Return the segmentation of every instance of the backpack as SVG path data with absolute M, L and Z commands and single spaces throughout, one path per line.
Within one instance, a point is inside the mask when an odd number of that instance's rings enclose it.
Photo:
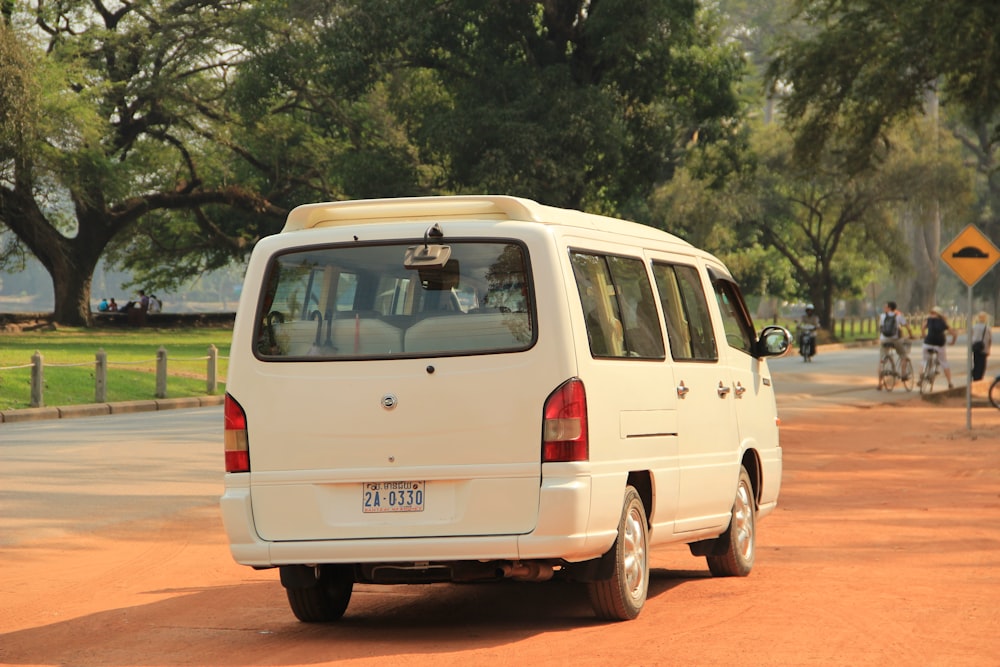
M 899 334 L 899 327 L 897 322 L 896 313 L 886 313 L 883 319 L 880 330 L 882 335 L 887 338 L 896 338 Z

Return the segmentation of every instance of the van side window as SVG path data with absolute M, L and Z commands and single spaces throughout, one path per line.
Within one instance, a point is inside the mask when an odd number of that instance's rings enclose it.
M 653 272 L 664 313 L 672 359 L 679 361 L 716 361 L 719 356 L 706 300 L 697 268 L 685 265 L 676 265 L 654 262 Z
M 661 360 L 665 358 L 665 350 L 652 290 L 643 262 L 636 258 L 587 254 L 573 251 L 571 256 L 574 273 L 584 313 L 592 357 L 613 357 Z
M 712 275 L 712 281 L 722 318 L 728 346 L 738 349 L 749 354 L 753 354 L 754 344 L 754 326 L 739 289 L 735 284 L 727 279 Z

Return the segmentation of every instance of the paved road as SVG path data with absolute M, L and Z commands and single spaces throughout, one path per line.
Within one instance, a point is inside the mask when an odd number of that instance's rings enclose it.
M 839 404 L 864 406 L 880 403 L 891 403 L 919 398 L 919 387 L 915 385 L 912 392 L 907 392 L 898 382 L 892 392 L 878 391 L 876 376 L 879 351 L 876 345 L 857 347 L 823 347 L 810 363 L 806 363 L 796 354 L 769 361 L 774 376 L 779 405 L 782 411 L 806 409 L 820 405 Z M 960 336 L 956 345 L 948 346 L 947 353 L 957 394 L 964 396 L 967 383 L 968 353 L 964 336 Z M 988 378 L 1000 373 L 1000 355 L 992 355 L 987 371 Z M 921 363 L 921 348 L 918 341 L 914 341 L 911 352 L 911 358 L 918 369 Z M 942 392 L 948 387 L 943 375 L 935 384 L 935 395 Z M 995 331 L 994 338 L 1000 337 Z
M 31 539 L 50 537 L 154 518 L 196 506 L 216 503 L 222 488 L 222 407 L 208 407 L 69 419 L 57 419 L 0 424 L 0 548 Z

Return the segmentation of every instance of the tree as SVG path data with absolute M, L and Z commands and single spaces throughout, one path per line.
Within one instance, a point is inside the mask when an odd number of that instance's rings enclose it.
M 895 299 L 905 310 L 927 310 L 937 302 L 935 296 L 941 265 L 940 254 L 947 241 L 947 230 L 957 231 L 974 220 L 974 172 L 963 163 L 960 143 L 944 128 L 940 127 L 932 115 L 901 124 L 889 134 L 893 147 L 882 169 L 895 172 L 904 189 L 905 198 L 891 208 L 893 216 L 899 226 L 909 252 L 907 264 L 891 266 L 890 275 L 896 280 Z
M 0 164 L 0 219 L 46 267 L 55 283 L 57 320 L 67 323 L 87 323 L 90 276 L 102 252 L 137 275 L 138 286 L 160 287 L 245 254 L 260 236 L 277 231 L 287 208 L 310 200 L 487 191 L 532 197 L 547 203 L 641 218 L 653 186 L 668 179 L 692 151 L 711 154 L 715 173 L 734 167 L 744 137 L 740 131 L 741 106 L 733 88 L 744 67 L 736 46 L 720 42 L 713 14 L 690 2 L 671 0 L 553 2 L 439 0 L 156 0 L 107 6 L 100 0 L 7 3 L 7 34 L 37 67 L 29 71 L 39 105 L 28 141 Z
M 800 296 L 815 304 L 822 326 L 830 327 L 835 298 L 859 293 L 871 277 L 874 258 L 884 258 L 892 263 L 905 263 L 905 255 L 898 231 L 889 213 L 891 204 L 905 198 L 905 186 L 894 173 L 872 172 L 856 175 L 845 174 L 836 170 L 837 161 L 832 159 L 811 168 L 802 168 L 793 158 L 792 137 L 780 127 L 771 125 L 754 133 L 757 168 L 734 188 L 739 221 L 738 230 L 743 237 L 775 250 L 788 262 Z
M 882 162 L 893 145 L 891 129 L 928 111 L 928 100 L 935 106 L 940 99 L 943 123 L 963 142 L 982 181 L 983 192 L 978 207 L 978 223 L 995 242 L 1000 242 L 1000 172 L 996 169 L 1000 136 L 1000 4 L 993 0 L 911 0 L 899 3 L 870 0 L 803 0 L 796 18 L 806 29 L 786 38 L 768 72 L 772 87 L 785 91 L 782 107 L 796 136 L 796 154 L 813 164 L 829 148 L 838 146 L 846 171 L 857 173 Z M 999 275 L 987 279 L 996 300 L 1000 286 Z
M 708 177 L 700 178 L 695 175 L 700 169 L 696 166 L 680 168 L 671 180 L 657 188 L 650 205 L 651 225 L 677 235 L 693 244 L 714 253 L 726 264 L 745 292 L 773 299 L 793 299 L 799 297 L 799 289 L 792 275 L 789 262 L 773 248 L 762 245 L 760 235 L 755 233 L 748 234 L 733 222 L 739 220 L 743 204 L 740 181 L 733 179 L 720 187 Z M 753 164 L 747 164 L 747 172 L 742 178 L 750 178 Z M 775 310 L 767 310 L 765 314 L 773 317 Z
M 976 189 L 977 201 L 968 208 L 976 215 L 972 221 L 987 235 L 991 237 L 994 244 L 1000 246 L 1000 171 L 1000 134 L 990 130 L 991 124 L 989 119 L 958 114 L 958 118 L 948 119 L 947 125 L 966 151 L 968 166 L 974 168 L 978 181 Z M 982 295 L 992 295 L 994 320 L 1000 317 L 1000 270 L 994 268 L 975 286 L 975 290 Z M 999 111 L 996 117 L 1000 118 Z
M 99 0 L 6 4 L 0 34 L 0 70 L 21 72 L 20 78 L 0 80 L 0 95 L 22 102 L 20 116 L 4 124 L 0 158 L 0 219 L 41 262 L 53 279 L 56 321 L 80 326 L 90 322 L 90 286 L 94 268 L 108 244 L 153 211 L 195 210 L 222 205 L 245 211 L 248 215 L 278 217 L 282 213 L 256 192 L 226 180 L 220 166 L 203 161 L 206 130 L 217 116 L 214 107 L 225 89 L 227 68 L 238 58 L 225 39 L 240 1 L 123 3 L 112 11 Z M 217 232 L 198 215 L 205 238 Z
M 1000 133 L 1000 78 L 996 74 L 1000 65 L 1000 5 L 990 0 L 914 0 L 904 3 L 888 3 L 875 0 L 804 0 L 796 18 L 808 25 L 808 32 L 789 35 L 772 62 L 769 72 L 772 85 L 787 85 L 782 107 L 796 132 L 797 154 L 815 159 L 831 146 L 840 146 L 849 169 L 865 169 L 882 155 L 894 122 L 924 113 L 927 93 L 940 90 L 944 105 L 965 110 L 972 118 L 982 121 L 992 120 L 992 134 Z
M 380 128 L 382 119 L 394 119 L 403 139 L 384 155 L 396 157 L 397 172 L 419 174 L 408 186 L 415 192 L 492 192 L 517 194 L 555 205 L 618 213 L 641 211 L 654 185 L 669 178 L 699 135 L 698 146 L 730 141 L 742 110 L 733 89 L 744 65 L 735 47 L 717 42 L 718 26 L 696 3 L 668 0 L 547 2 L 458 0 L 447 3 L 430 0 L 348 0 L 339 4 L 336 21 L 315 22 L 306 42 L 270 39 L 268 51 L 258 52 L 254 64 L 271 63 L 254 71 L 278 77 L 280 56 L 291 51 L 307 54 L 312 72 L 296 78 L 280 77 L 286 100 L 307 100 L 318 115 L 331 108 L 341 118 L 345 98 L 377 110 L 375 123 L 363 129 Z M 351 150 L 368 150 L 354 143 Z

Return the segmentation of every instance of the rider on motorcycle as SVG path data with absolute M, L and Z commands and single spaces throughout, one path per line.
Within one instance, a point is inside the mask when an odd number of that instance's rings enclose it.
M 819 327 L 819 316 L 815 314 L 813 304 L 810 303 L 805 306 L 805 313 L 798 322 L 798 333 L 797 337 L 800 351 L 804 356 L 814 356 L 816 352 L 815 337 L 815 332 Z

